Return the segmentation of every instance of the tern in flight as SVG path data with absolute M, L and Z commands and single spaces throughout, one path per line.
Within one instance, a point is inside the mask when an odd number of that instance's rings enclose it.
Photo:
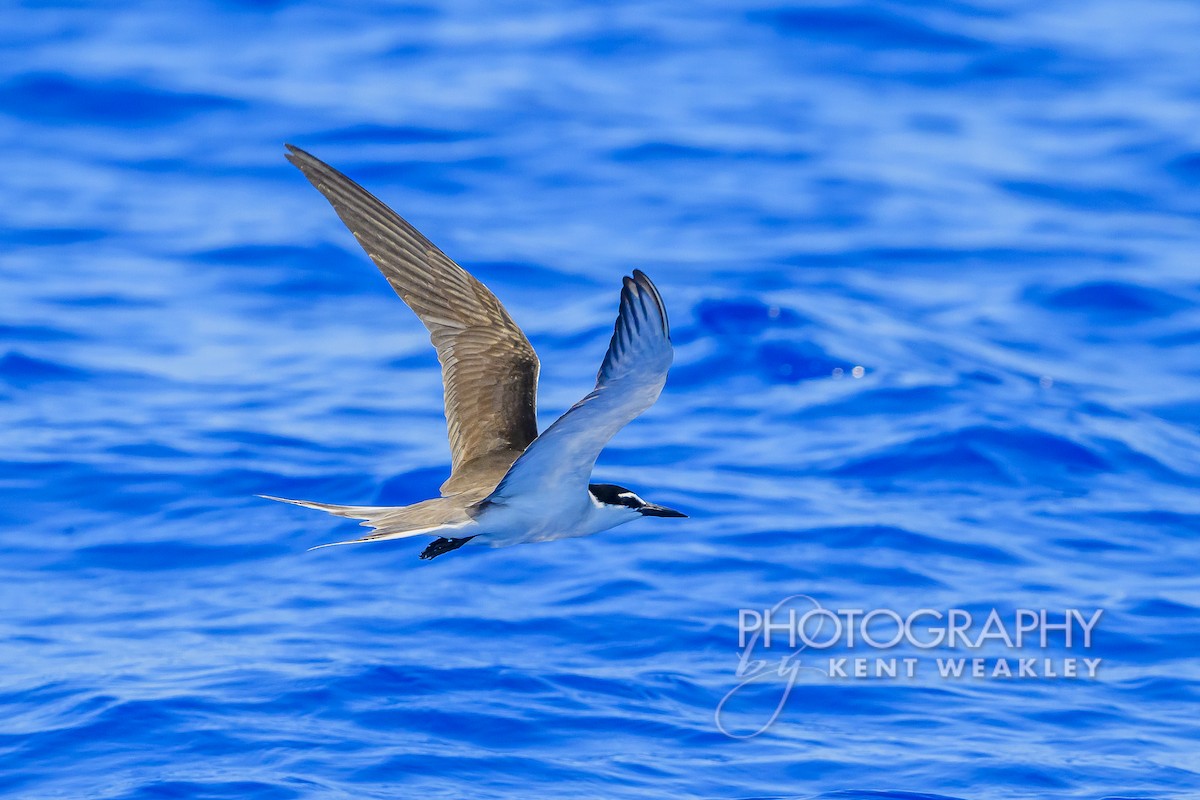
M 682 512 L 647 502 L 626 487 L 588 482 L 596 460 L 609 439 L 658 400 L 673 358 L 666 311 L 655 285 L 639 270 L 624 278 L 615 330 L 592 391 L 538 435 L 535 400 L 540 363 L 528 340 L 490 290 L 443 253 L 411 225 L 345 175 L 302 150 L 288 144 L 287 157 L 327 199 L 396 292 L 427 328 L 441 365 L 452 462 L 451 476 L 440 488 L 441 496 L 404 507 L 338 505 L 263 496 L 353 519 L 374 530 L 370 536 L 320 547 L 420 536 L 435 537 L 419 556 L 429 560 L 470 543 L 496 547 L 590 535 L 644 517 L 686 517 Z

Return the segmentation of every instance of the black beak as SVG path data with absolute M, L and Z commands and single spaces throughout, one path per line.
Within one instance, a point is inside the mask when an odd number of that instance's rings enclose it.
M 638 511 L 644 516 L 665 517 L 686 518 L 687 515 L 679 511 L 663 506 L 648 503 L 638 508 Z

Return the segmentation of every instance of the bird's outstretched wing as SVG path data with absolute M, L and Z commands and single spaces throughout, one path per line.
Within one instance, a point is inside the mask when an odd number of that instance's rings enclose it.
M 287 144 L 287 159 L 322 193 L 394 289 L 428 329 L 442 369 L 445 394 L 445 410 L 453 463 L 452 478 L 442 487 L 445 495 L 476 482 L 462 479 L 474 468 L 504 469 L 537 437 L 536 392 L 539 362 L 531 345 L 495 296 L 485 286 L 449 258 L 406 221 L 345 175 L 299 148 Z
M 673 356 L 666 311 L 657 289 L 644 273 L 635 270 L 632 278 L 625 277 L 614 332 L 594 390 L 565 413 L 536 439 L 515 462 L 487 500 L 498 503 L 527 492 L 535 496 L 563 492 L 584 492 L 599 454 L 614 435 L 653 404 L 661 393 Z

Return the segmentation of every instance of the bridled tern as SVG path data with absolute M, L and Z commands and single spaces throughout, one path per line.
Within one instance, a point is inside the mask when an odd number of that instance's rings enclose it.
M 287 157 L 324 196 L 394 289 L 427 328 L 441 364 L 452 462 L 451 476 L 440 488 L 441 496 L 405 507 L 347 506 L 263 496 L 359 521 L 375 531 L 366 537 L 319 547 L 419 536 L 436 537 L 419 556 L 429 560 L 470 543 L 496 547 L 589 535 L 647 516 L 686 517 L 682 512 L 647 502 L 624 486 L 588 483 L 600 451 L 618 431 L 650 407 L 661 394 L 673 356 L 666 310 L 654 284 L 639 270 L 624 278 L 616 326 L 593 390 L 539 435 L 536 422 L 536 395 L 539 361 L 530 343 L 493 294 L 397 214 L 342 173 L 296 147 L 287 144 Z

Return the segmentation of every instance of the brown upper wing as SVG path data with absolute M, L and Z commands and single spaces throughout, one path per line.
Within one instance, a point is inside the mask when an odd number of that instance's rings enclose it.
M 399 296 L 414 311 L 429 331 L 442 369 L 453 472 L 442 493 L 468 489 L 473 481 L 457 481 L 470 473 L 503 471 L 536 437 L 536 391 L 539 362 L 529 342 L 494 295 L 486 287 L 449 258 L 406 221 L 345 175 L 300 149 L 288 144 L 288 160 L 324 195 Z

